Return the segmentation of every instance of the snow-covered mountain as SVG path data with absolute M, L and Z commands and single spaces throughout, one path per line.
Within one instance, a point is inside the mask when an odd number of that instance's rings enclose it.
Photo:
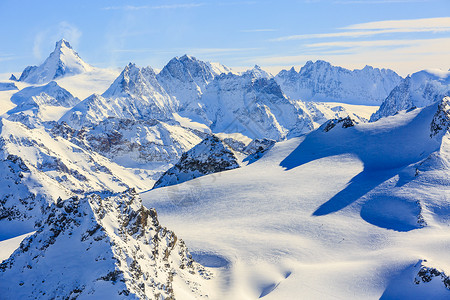
M 388 69 L 380 69 L 367 66 L 360 70 L 357 69 L 352 71 L 341 67 L 333 66 L 329 63 L 324 61 L 319 60 L 315 62 L 308 61 L 297 73 L 293 67 L 289 70 L 283 70 L 274 77 L 281 87 L 284 93 L 293 99 L 307 101 L 341 102 L 345 103 L 367 105 L 379 105 L 389 94 L 392 89 L 399 84 L 402 78 L 392 70 Z
M 90 151 L 94 151 L 124 166 L 136 166 L 155 162 L 160 163 L 174 163 L 181 157 L 182 153 L 187 151 L 200 142 L 205 135 L 203 132 L 184 127 L 173 121 L 169 123 L 163 122 L 155 119 L 143 120 L 136 120 L 109 118 L 90 128 L 83 128 L 79 130 L 73 129 L 64 122 L 56 125 L 52 128 L 52 134 L 63 137 L 83 148 Z
M 56 43 L 55 49 L 43 63 L 39 66 L 29 66 L 24 69 L 19 79 L 21 81 L 33 84 L 43 84 L 62 77 L 74 75 L 93 70 L 91 66 L 83 61 L 79 56 L 72 48 L 68 41 L 62 39 Z
M 122 193 L 115 194 L 111 193 L 91 194 L 81 199 L 74 197 L 64 201 L 60 200 L 43 212 L 43 223 L 34 234 L 25 239 L 9 259 L 0 264 L 0 289 L 5 299 L 60 298 L 73 299 L 77 298 L 116 299 L 203 299 L 207 297 L 207 290 L 203 286 L 213 274 L 193 261 L 183 241 L 172 232 L 159 224 L 155 210 L 143 207 L 138 195 L 132 189 Z
M 64 121 L 74 128 L 79 129 L 84 126 L 92 126 L 110 117 L 135 120 L 150 119 L 168 120 L 173 118 L 172 114 L 177 106 L 176 100 L 169 96 L 157 81 L 155 73 L 151 67 L 139 68 L 135 64 L 129 63 L 117 78 L 105 92 L 101 95 L 94 94 L 82 101 L 61 117 L 60 122 Z
M 18 90 L 17 85 L 16 87 L 15 83 L 11 82 L 0 82 L 0 91 L 1 91 Z
M 42 213 L 50 203 L 54 202 L 60 197 L 64 199 L 76 194 L 81 195 L 88 192 L 109 190 L 117 192 L 132 187 L 143 189 L 155 182 L 152 178 L 143 178 L 138 174 L 114 163 L 93 151 L 88 151 L 60 137 L 53 137 L 42 127 L 31 129 L 18 122 L 0 119 L 0 159 L 3 167 L 0 173 L 0 180 L 6 188 L 1 190 L 0 221 L 0 236 L 10 235 L 18 230 L 21 234 L 32 231 L 34 224 L 41 219 Z
M 184 55 L 185 56 L 172 58 L 167 65 L 158 73 L 157 78 L 159 82 L 164 88 L 166 92 L 177 99 L 182 109 L 186 106 L 195 101 L 201 96 L 209 82 L 213 80 L 215 76 L 225 73 L 231 72 L 232 71 L 228 68 L 219 64 L 214 64 L 201 61 L 192 56 Z
M 416 107 L 424 107 L 442 99 L 444 97 L 450 95 L 450 71 L 446 72 L 440 71 L 428 71 L 424 70 L 415 73 L 405 78 L 399 85 L 395 87 L 389 95 L 383 102 L 377 112 L 373 114 L 370 120 L 375 121 L 383 117 L 393 115 L 403 110 L 412 109 Z
M 53 121 L 58 118 L 66 111 L 81 101 L 78 98 L 74 97 L 71 93 L 58 85 L 54 80 L 44 86 L 33 86 L 27 87 L 14 94 L 11 98 L 12 103 L 16 104 L 16 107 L 8 111 L 8 113 L 12 119 L 17 119 L 18 116 L 12 116 L 10 115 L 20 114 L 32 117 L 36 117 L 39 122 L 39 120 L 46 121 Z M 29 121 L 27 125 L 34 126 Z
M 313 122 L 309 115 L 294 102 L 287 98 L 273 78 L 261 77 L 259 72 L 248 71 L 240 75 L 230 73 L 217 76 L 206 88 L 198 103 L 190 104 L 181 114 L 190 118 L 195 121 L 206 124 L 213 132 L 240 133 L 251 138 L 270 138 L 276 140 L 282 140 L 289 135 L 293 136 L 310 131 L 313 127 Z

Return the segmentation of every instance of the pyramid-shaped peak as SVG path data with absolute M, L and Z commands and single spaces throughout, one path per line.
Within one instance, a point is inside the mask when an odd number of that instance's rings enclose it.
M 92 67 L 81 59 L 77 52 L 76 53 L 67 40 L 62 39 L 56 42 L 55 49 L 44 62 L 44 63 L 39 66 L 32 66 L 26 67 L 19 79 L 19 80 L 33 84 L 43 84 L 62 77 L 71 76 L 86 72 L 91 71 Z
M 62 39 L 56 42 L 55 50 L 62 49 L 60 48 L 66 47 L 70 49 L 73 49 L 68 41 L 64 39 Z

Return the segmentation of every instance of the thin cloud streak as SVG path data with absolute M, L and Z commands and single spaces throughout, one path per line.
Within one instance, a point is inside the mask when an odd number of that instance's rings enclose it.
M 274 32 L 277 30 L 273 29 L 250 29 L 246 30 L 240 30 L 240 32 L 250 33 L 255 32 Z
M 187 4 L 173 4 L 169 5 L 149 6 L 134 6 L 130 5 L 122 6 L 118 6 L 104 7 L 103 10 L 126 10 L 130 11 L 137 10 L 145 10 L 150 9 L 154 10 L 163 9 L 171 9 L 190 8 L 199 7 L 205 5 L 205 3 L 191 3 Z
M 442 28 L 446 29 L 450 28 L 450 17 L 444 17 L 440 18 L 427 18 L 404 20 L 390 20 L 364 23 L 356 24 L 341 28 L 342 29 L 360 30 L 377 29 L 408 29 L 412 30 L 423 29 L 431 29 Z
M 404 20 L 393 20 L 374 22 L 356 24 L 338 29 L 348 30 L 334 33 L 306 34 L 286 36 L 269 40 L 273 42 L 278 42 L 296 40 L 311 39 L 330 38 L 351 37 L 356 38 L 361 37 L 365 37 L 384 34 L 409 33 L 415 32 L 420 33 L 430 32 L 435 33 L 446 32 L 450 32 L 450 17 L 446 17 L 442 18 L 433 18 Z

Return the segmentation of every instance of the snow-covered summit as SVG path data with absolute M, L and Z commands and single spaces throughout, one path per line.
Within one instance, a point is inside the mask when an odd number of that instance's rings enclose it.
M 183 55 L 185 56 L 172 58 L 163 69 L 158 73 L 157 78 L 161 84 L 170 95 L 175 97 L 180 103 L 181 108 L 198 99 L 201 95 L 206 87 L 218 74 L 230 72 L 230 69 L 220 64 L 205 62 L 188 55 Z
M 242 74 L 249 74 L 257 78 L 263 78 L 268 79 L 273 78 L 273 75 L 269 73 L 262 69 L 259 65 L 255 65 L 253 68 L 246 71 Z
M 274 77 L 280 85 L 284 93 L 293 99 L 299 99 L 305 101 L 315 101 L 338 102 L 371 105 L 380 104 L 387 96 L 392 89 L 403 79 L 391 69 L 380 69 L 367 66 L 360 70 L 357 69 L 352 71 L 341 67 L 331 65 L 329 62 L 318 60 L 316 62 L 308 61 L 297 73 L 293 67 L 289 70 L 283 70 Z
M 411 75 L 402 80 L 399 85 L 395 87 L 389 95 L 384 101 L 377 112 L 373 114 L 370 120 L 375 121 L 383 117 L 393 115 L 400 111 L 410 109 L 416 107 L 424 107 L 441 100 L 443 98 L 450 95 L 450 72 L 427 70 L 422 70 Z
M 84 62 L 71 46 L 68 41 L 61 39 L 56 44 L 55 49 L 44 62 L 44 63 L 39 66 L 29 66 L 24 69 L 19 79 L 21 81 L 33 84 L 41 84 L 66 76 L 74 75 L 93 70 L 91 66 Z
M 161 86 L 156 79 L 156 75 L 152 68 L 148 67 L 140 68 L 130 62 L 106 91 L 101 95 L 94 94 L 84 100 L 75 106 L 62 117 L 59 121 L 64 121 L 74 128 L 78 129 L 84 126 L 89 126 L 94 125 L 110 117 L 135 120 L 142 119 L 150 119 L 155 118 L 161 120 L 172 119 L 172 114 L 176 106 L 176 101 L 170 96 L 166 92 Z
M 213 132 L 240 133 L 252 139 L 257 138 L 268 138 L 276 140 L 283 140 L 288 134 L 295 135 L 309 131 L 313 128 L 312 121 L 309 115 L 284 95 L 280 87 L 273 78 L 263 78 L 253 72 L 246 72 L 240 75 L 230 73 L 217 76 L 206 88 L 198 103 L 191 104 L 183 113 L 192 119 L 205 124 L 210 127 Z

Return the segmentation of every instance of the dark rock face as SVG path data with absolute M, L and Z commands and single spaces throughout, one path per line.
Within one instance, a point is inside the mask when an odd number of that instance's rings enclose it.
M 414 280 L 414 284 L 428 283 L 435 279 L 442 281 L 446 289 L 450 290 L 450 277 L 445 274 L 445 273 L 433 267 L 422 265 Z
M 324 132 L 328 132 L 329 131 L 335 127 L 340 125 L 343 128 L 347 128 L 352 127 L 357 124 L 359 123 L 348 116 L 344 118 L 334 119 L 328 121 L 324 124 L 321 127 L 321 128 Z
M 433 118 L 430 128 L 430 137 L 433 137 L 449 130 L 450 128 L 450 97 L 447 97 L 443 98 L 438 107 L 438 109 L 436 113 Z
M 242 152 L 249 155 L 244 159 L 244 162 L 247 161 L 251 164 L 259 159 L 268 151 L 275 145 L 276 141 L 269 139 L 265 138 L 263 139 L 255 139 L 251 142 L 244 148 Z
M 9 80 L 14 81 L 18 81 L 17 77 L 13 74 L 12 73 L 9 79 Z
M 176 184 L 197 178 L 206 175 L 233 169 L 240 167 L 238 159 L 235 152 L 221 140 L 215 136 L 209 136 L 196 146 L 182 155 L 181 159 L 172 168 L 165 172 L 155 184 L 153 188 L 168 186 Z

